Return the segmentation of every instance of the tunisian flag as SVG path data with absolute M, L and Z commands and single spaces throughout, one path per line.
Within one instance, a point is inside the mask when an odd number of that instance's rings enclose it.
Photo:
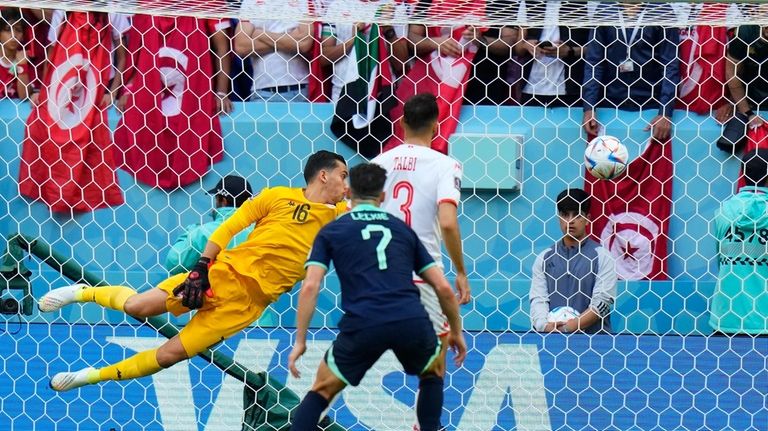
M 111 148 L 111 138 L 105 107 L 100 106 L 109 82 L 111 63 L 112 36 L 106 13 L 69 12 L 49 58 L 50 63 L 39 95 L 38 104 L 34 106 L 28 120 L 21 158 L 19 181 L 20 194 L 30 198 L 45 201 L 54 212 L 91 211 L 103 207 L 122 204 L 124 200 L 116 175 L 116 165 Z
M 472 72 L 472 62 L 477 51 L 477 47 L 473 43 L 466 46 L 461 57 L 440 56 L 437 49 L 425 57 L 417 58 L 409 71 L 401 80 L 395 94 L 398 104 L 391 110 L 390 117 L 394 124 L 394 134 L 384 147 L 385 151 L 403 143 L 404 132 L 400 123 L 403 113 L 404 103 L 413 96 L 420 93 L 430 93 L 436 95 L 439 108 L 438 131 L 432 142 L 432 148 L 445 154 L 448 152 L 448 140 L 457 127 L 467 82 Z M 433 0 L 429 13 L 451 11 L 457 16 L 466 15 L 485 16 L 485 2 L 481 0 Z M 444 27 L 427 27 L 427 35 L 432 38 L 443 36 L 450 36 L 464 46 L 467 41 L 463 40 L 462 34 L 467 27 L 461 26 L 452 28 Z
M 680 62 L 681 80 L 679 86 L 679 107 L 700 114 L 707 115 L 713 110 L 718 108 L 727 101 L 725 95 L 726 86 L 725 82 L 726 48 L 728 41 L 728 28 L 699 25 L 681 31 Z
M 128 95 L 125 110 L 115 132 L 115 145 L 121 149 L 117 153 L 123 168 L 147 185 L 169 189 L 190 184 L 204 175 L 212 164 L 223 158 L 223 140 L 212 87 L 213 67 L 209 36 L 216 31 L 213 22 L 191 17 L 168 17 L 133 15 L 129 38 L 129 62 L 133 68 L 126 89 Z
M 673 167 L 671 141 L 664 143 L 651 139 L 644 152 L 627 166 L 626 172 L 613 180 L 599 180 L 586 173 L 585 180 L 585 190 L 592 195 L 591 218 L 592 235 L 610 252 L 616 261 L 616 268 L 620 278 L 626 280 L 663 280 L 668 278 L 666 268 L 668 231 L 672 202 Z

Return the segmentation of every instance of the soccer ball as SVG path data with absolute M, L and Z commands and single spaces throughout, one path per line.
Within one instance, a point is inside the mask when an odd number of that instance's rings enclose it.
M 617 138 L 610 136 L 598 136 L 589 143 L 585 151 L 585 166 L 589 173 L 598 179 L 609 180 L 617 177 L 625 170 L 628 162 L 628 153 L 627 149 Z
M 548 322 L 565 322 L 580 315 L 574 308 L 567 306 L 561 306 L 555 308 L 549 312 L 548 317 Z

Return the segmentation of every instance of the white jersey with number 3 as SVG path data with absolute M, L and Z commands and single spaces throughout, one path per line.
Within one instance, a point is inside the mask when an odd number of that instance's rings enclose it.
M 442 240 L 438 220 L 438 207 L 440 203 L 447 202 L 459 206 L 462 171 L 461 164 L 454 159 L 430 148 L 422 146 L 403 144 L 392 149 L 371 160 L 387 170 L 387 178 L 385 188 L 386 195 L 382 208 L 404 220 L 417 234 L 438 265 L 443 269 L 441 248 Z
M 456 160 L 430 148 L 422 146 L 403 144 L 376 157 L 371 161 L 386 169 L 385 198 L 381 208 L 399 217 L 414 230 L 437 264 L 443 270 L 442 255 L 442 237 L 438 220 L 438 208 L 441 203 L 446 202 L 459 206 L 462 171 L 461 165 Z M 428 285 L 416 277 L 422 303 L 426 309 L 437 335 L 442 336 L 448 333 L 450 329 L 446 318 L 443 314 L 435 291 Z

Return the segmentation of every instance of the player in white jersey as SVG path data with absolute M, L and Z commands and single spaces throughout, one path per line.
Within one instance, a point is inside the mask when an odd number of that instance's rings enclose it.
M 431 142 L 437 130 L 438 108 L 435 96 L 424 93 L 413 96 L 405 103 L 402 124 L 404 131 L 404 143 L 374 158 L 371 162 L 378 164 L 387 170 L 387 178 L 385 186 L 385 198 L 382 208 L 402 219 L 413 229 L 441 269 L 444 269 L 441 247 L 443 240 L 456 273 L 455 285 L 458 292 L 460 305 L 468 303 L 471 295 L 466 273 L 457 214 L 460 195 L 462 172 L 461 164 L 452 158 L 432 149 Z M 438 336 L 443 337 L 449 335 L 449 327 L 433 289 L 414 275 L 414 280 L 421 293 L 421 300 L 427 311 Z M 443 365 L 438 367 L 441 379 L 445 373 L 446 343 L 444 339 L 439 362 Z

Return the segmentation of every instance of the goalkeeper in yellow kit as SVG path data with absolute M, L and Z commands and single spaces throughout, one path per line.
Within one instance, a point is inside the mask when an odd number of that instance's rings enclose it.
M 39 309 L 44 312 L 52 312 L 74 302 L 95 302 L 105 307 L 121 311 L 137 318 L 144 318 L 168 312 L 179 315 L 195 309 L 196 313 L 179 333 L 158 348 L 140 352 L 120 362 L 100 369 L 86 368 L 78 371 L 57 373 L 51 380 L 50 387 L 59 392 L 107 380 L 126 380 L 150 375 L 191 357 L 240 331 L 258 319 L 266 307 L 291 288 L 306 275 L 303 266 L 314 239 L 319 230 L 345 211 L 346 180 L 348 172 L 343 156 L 326 151 L 319 151 L 308 158 L 304 171 L 307 188 L 269 187 L 245 203 L 212 234 L 200 260 L 189 273 L 172 276 L 148 291 L 140 293 L 126 286 L 92 287 L 80 284 L 52 290 L 39 300 Z M 223 250 L 233 236 L 253 223 L 257 223 L 247 241 L 232 249 Z

